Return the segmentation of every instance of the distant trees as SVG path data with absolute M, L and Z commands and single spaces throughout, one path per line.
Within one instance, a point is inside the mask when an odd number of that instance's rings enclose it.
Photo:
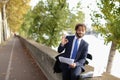
M 23 18 L 24 20 L 23 15 L 24 15 L 28 12 L 28 8 L 29 10 L 30 8 L 29 4 L 30 0 L 9 0 L 6 6 L 6 12 L 7 18 L 9 25 L 9 26 L 13 32 L 18 31 L 21 26 L 22 22 L 23 24 Z
M 26 16 L 25 15 L 24 22 L 20 30 L 21 35 L 25 36 L 29 38 L 31 38 L 38 42 L 46 45 L 51 47 L 54 46 L 58 45 L 58 41 L 59 41 L 62 34 L 63 34 L 62 31 L 64 30 L 73 31 L 75 24 L 79 22 L 84 22 L 84 14 L 76 8 L 76 13 L 72 13 L 70 9 L 69 10 L 69 5 L 66 0 L 48 0 L 44 1 L 40 0 L 40 2 L 35 6 L 33 10 L 30 10 Z M 77 7 L 80 8 L 80 2 Z
M 30 0 L 0 0 L 0 5 L 1 19 L 2 19 L 0 29 L 1 27 L 0 34 L 0 41 L 4 41 L 7 40 L 8 36 L 10 36 L 12 30 L 13 33 L 14 32 L 18 31 L 20 27 L 20 26 L 22 23 L 23 19 L 23 15 L 25 15 L 27 11 L 30 7 L 28 3 L 29 3 Z
M 116 49 L 120 50 L 120 0 L 100 0 L 97 4 L 99 8 L 100 12 L 94 11 L 92 16 L 93 24 L 95 30 L 101 33 L 104 38 L 106 43 L 112 42 L 112 43 L 109 55 L 108 63 L 107 68 L 107 72 L 110 73 L 111 71 L 112 63 L 115 53 Z M 101 21 L 104 20 L 104 22 Z

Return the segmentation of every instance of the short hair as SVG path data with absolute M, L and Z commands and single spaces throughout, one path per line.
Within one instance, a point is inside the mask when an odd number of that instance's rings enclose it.
M 78 23 L 77 25 L 76 23 L 75 30 L 76 30 L 80 27 L 85 27 L 85 31 L 86 29 L 86 25 L 84 24 Z

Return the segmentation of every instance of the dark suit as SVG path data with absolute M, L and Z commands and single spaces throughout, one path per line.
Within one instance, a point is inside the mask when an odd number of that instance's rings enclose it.
M 76 66 L 75 68 L 70 68 L 68 64 L 62 63 L 61 64 L 61 68 L 63 76 L 63 80 L 78 80 L 78 78 L 81 72 L 84 72 L 84 64 L 87 56 L 88 50 L 88 43 L 86 42 L 82 39 L 80 44 L 78 50 L 75 60 Z M 68 43 L 63 46 L 61 46 L 61 43 L 58 48 L 58 52 L 61 53 L 64 49 L 65 51 L 62 55 L 63 57 L 70 58 L 72 47 L 73 41 L 75 36 L 67 36 L 66 38 L 68 39 Z

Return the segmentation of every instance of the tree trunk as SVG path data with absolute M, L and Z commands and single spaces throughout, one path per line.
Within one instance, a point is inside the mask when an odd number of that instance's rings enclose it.
M 4 40 L 3 34 L 4 36 L 3 31 L 3 8 L 1 8 L 1 31 L 0 29 L 1 33 L 1 44 Z
M 5 10 L 6 4 L 4 2 L 3 6 L 3 10 L 2 8 L 3 14 L 3 37 L 4 41 L 7 40 L 7 35 L 6 22 L 6 11 Z
M 109 55 L 108 60 L 108 62 L 106 72 L 111 73 L 112 64 L 116 50 L 116 43 L 112 42 L 112 43 Z
M 2 43 L 2 20 L 1 9 L 0 10 L 0 43 Z

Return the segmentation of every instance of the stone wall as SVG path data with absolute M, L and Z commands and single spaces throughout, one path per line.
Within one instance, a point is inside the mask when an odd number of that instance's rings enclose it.
M 26 47 L 30 52 L 33 58 L 34 58 L 38 65 L 41 69 L 45 75 L 48 79 L 49 80 L 63 80 L 61 78 L 61 74 L 59 74 L 53 73 L 53 66 L 55 62 L 55 59 L 54 58 L 57 54 L 57 52 L 48 47 L 47 47 L 43 45 L 41 45 L 35 42 L 28 40 L 26 40 L 20 37 L 21 42 L 25 45 L 23 46 L 27 46 Z
M 19 35 L 19 37 L 21 41 L 24 45 L 30 52 L 32 56 L 36 62 L 43 72 L 48 79 L 49 80 L 62 80 L 61 78 L 61 74 L 59 74 L 53 73 L 53 66 L 55 62 L 55 59 L 54 58 L 58 53 L 50 48 L 43 45 L 37 43 L 33 41 L 24 39 L 25 38 L 21 38 Z M 103 76 L 99 77 L 95 77 L 91 78 L 79 79 L 82 80 L 120 80 L 120 79 L 113 76 L 107 73 L 104 73 Z M 88 65 L 85 66 L 86 72 L 84 73 L 91 71 L 95 70 L 92 68 L 94 67 L 92 67 Z

